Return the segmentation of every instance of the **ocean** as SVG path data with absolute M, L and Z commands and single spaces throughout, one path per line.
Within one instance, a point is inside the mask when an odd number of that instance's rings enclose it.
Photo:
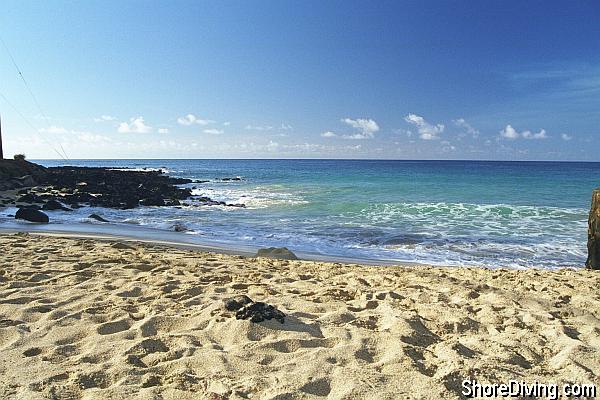
M 237 245 L 256 247 L 284 246 L 296 251 L 340 257 L 395 262 L 412 262 L 445 266 L 472 266 L 526 268 L 582 267 L 586 259 L 587 221 L 592 190 L 600 185 L 600 163 L 532 162 L 331 160 L 78 160 L 68 161 L 36 160 L 44 166 L 72 165 L 135 168 L 162 168 L 171 176 L 207 180 L 209 183 L 184 185 L 195 188 L 192 194 L 230 203 L 244 203 L 246 208 L 213 206 L 197 207 L 143 207 L 133 210 L 116 210 L 83 208 L 71 213 L 59 211 L 50 212 L 51 219 L 60 224 L 92 223 L 86 217 L 93 211 L 124 226 L 138 225 L 171 232 L 176 223 L 189 229 L 185 240 L 218 242 L 233 247 Z M 241 181 L 223 181 L 222 178 L 240 176 Z

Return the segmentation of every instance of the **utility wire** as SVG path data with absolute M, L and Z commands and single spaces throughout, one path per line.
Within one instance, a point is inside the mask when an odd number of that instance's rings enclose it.
M 0 35 L 0 42 L 2 42 L 3 46 L 8 54 L 17 72 L 34 102 L 39 111 L 45 120 L 47 125 L 50 125 L 49 119 L 43 110 L 41 106 L 25 78 L 21 70 L 17 64 L 13 56 L 5 42 Z M 66 152 L 63 147 L 59 140 L 58 143 L 64 155 L 60 157 L 65 160 L 69 159 Z
M 27 117 L 22 113 L 7 99 L 5 95 L 0 92 L 0 97 L 2 97 L 6 103 L 12 107 L 17 114 L 21 116 L 26 123 L 35 131 L 39 130 L 31 123 Z M 44 136 L 39 136 L 42 137 L 46 142 L 53 150 L 55 152 L 64 160 L 66 161 L 66 158 L 50 143 L 48 141 Z

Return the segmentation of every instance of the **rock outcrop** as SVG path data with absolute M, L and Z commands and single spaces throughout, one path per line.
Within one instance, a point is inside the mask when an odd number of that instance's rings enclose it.
M 105 223 L 109 222 L 109 221 L 102 217 L 96 214 L 92 214 L 88 216 L 89 219 L 93 219 L 97 221 Z
M 272 247 L 268 248 L 259 249 L 256 256 L 257 257 L 285 260 L 298 260 L 297 256 L 291 251 L 285 247 L 279 248 Z
M 600 189 L 593 190 L 591 208 L 588 221 L 588 256 L 585 267 L 596 270 L 600 270 Z
M 49 217 L 44 213 L 38 210 L 31 208 L 19 208 L 15 215 L 15 219 L 20 219 L 25 220 L 30 222 L 41 223 L 49 223 Z
M 17 189 L 8 198 L 0 198 L 0 207 L 12 205 L 23 208 L 41 208 L 48 211 L 59 210 L 67 211 L 86 206 L 129 209 L 141 206 L 158 207 L 178 207 L 183 205 L 202 206 L 223 206 L 244 208 L 245 204 L 230 204 L 223 201 L 217 201 L 205 196 L 192 196 L 191 189 L 179 185 L 202 182 L 188 179 L 169 177 L 160 170 L 134 170 L 94 167 L 76 167 L 70 166 L 45 168 L 23 160 L 0 160 L 0 191 Z
M 23 160 L 14 160 L 4 159 L 0 161 L 0 191 L 16 189 L 34 186 L 43 181 L 47 173 L 46 168 L 36 164 Z

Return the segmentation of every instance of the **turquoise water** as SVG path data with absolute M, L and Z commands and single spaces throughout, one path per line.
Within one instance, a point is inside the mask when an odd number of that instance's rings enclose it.
M 135 210 L 98 210 L 112 220 L 170 230 L 176 222 L 184 224 L 199 241 L 206 239 L 227 243 L 261 246 L 286 246 L 294 250 L 338 256 L 452 265 L 471 265 L 495 267 L 535 267 L 552 268 L 568 266 L 582 266 L 585 261 L 587 218 L 592 189 L 600 185 L 600 163 L 510 162 L 436 161 L 266 160 L 79 160 L 69 162 L 74 165 L 140 168 L 164 168 L 170 175 L 211 181 L 205 184 L 195 184 L 194 194 L 234 203 L 244 203 L 248 208 L 206 207 L 158 208 L 146 207 Z M 63 223 L 86 222 L 90 210 L 82 209 L 74 213 L 57 212 L 53 219 Z M 222 182 L 220 178 L 242 176 L 242 181 Z M 57 161 L 37 161 L 48 166 L 65 164 Z

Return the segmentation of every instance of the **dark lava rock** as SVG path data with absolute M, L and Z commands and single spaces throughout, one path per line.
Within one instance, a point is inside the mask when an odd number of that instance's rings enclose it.
M 88 216 L 88 218 L 96 220 L 100 222 L 109 222 L 109 221 L 100 216 L 96 214 L 92 214 Z
M 39 205 L 35 204 L 28 204 L 26 205 L 20 205 L 19 207 L 22 209 L 37 210 L 41 210 L 41 207 Z
M 285 320 L 285 314 L 273 306 L 262 302 L 253 302 L 255 303 L 246 304 L 236 312 L 236 319 L 250 319 L 251 322 L 257 323 L 266 320 L 276 319 L 278 321 L 283 324 Z
M 261 257 L 274 259 L 287 260 L 298 260 L 297 256 L 291 251 L 285 247 L 279 248 L 272 247 L 268 248 L 259 249 L 257 253 L 256 257 Z
M 176 232 L 186 232 L 190 230 L 184 225 L 180 223 L 175 223 L 173 227 L 173 230 Z
M 140 202 L 140 205 L 147 206 L 165 206 L 165 202 L 163 198 L 158 196 L 156 197 L 142 199 Z
M 17 198 L 16 202 L 26 203 L 41 202 L 42 202 L 42 198 L 39 196 L 33 193 L 28 193 L 26 194 L 21 196 Z
M 49 219 L 47 215 L 41 211 L 32 209 L 24 208 L 19 208 L 15 215 L 15 219 L 22 219 L 30 222 L 43 223 L 48 223 Z
M 179 200 L 184 200 L 191 196 L 191 191 L 186 188 L 180 188 L 175 185 L 192 183 L 190 179 L 174 178 L 165 175 L 158 171 L 138 171 L 118 170 L 107 168 L 65 166 L 48 168 L 44 184 L 51 185 L 54 189 L 66 194 L 64 201 L 68 204 L 77 203 L 86 203 L 93 206 L 126 209 L 135 208 L 141 205 L 154 206 L 177 205 Z
M 231 311 L 236 311 L 248 304 L 254 303 L 253 302 L 248 296 L 244 295 L 239 295 L 224 301 L 224 306 L 226 310 Z
M 64 206 L 63 204 L 58 201 L 53 199 L 54 200 L 50 200 L 43 205 L 42 209 L 45 210 L 58 210 L 69 211 L 73 211 L 73 210 L 69 208 Z
M 223 181 L 240 181 L 243 180 L 239 177 L 226 177 L 221 179 Z

